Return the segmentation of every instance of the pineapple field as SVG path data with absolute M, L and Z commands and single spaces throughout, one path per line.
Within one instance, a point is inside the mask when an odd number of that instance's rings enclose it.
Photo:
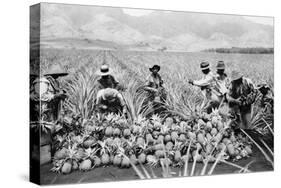
M 60 78 L 60 82 L 68 97 L 63 104 L 63 108 L 58 122 L 52 126 L 42 129 L 46 132 L 52 132 L 52 150 L 53 156 L 51 164 L 46 164 L 41 167 L 42 184 L 73 183 L 157 178 L 164 177 L 176 177 L 233 173 L 243 173 L 273 170 L 274 162 L 273 139 L 274 135 L 273 120 L 273 113 L 266 113 L 258 106 L 259 100 L 254 103 L 252 113 L 250 131 L 241 130 L 237 135 L 230 126 L 231 120 L 229 116 L 228 106 L 224 105 L 208 114 L 204 110 L 204 98 L 200 89 L 188 84 L 188 79 L 201 79 L 199 64 L 203 59 L 210 62 L 213 71 L 217 61 L 222 60 L 226 63 L 226 73 L 230 73 L 234 69 L 239 70 L 256 84 L 266 82 L 273 89 L 274 83 L 273 54 L 236 54 L 165 52 L 147 52 L 125 51 L 60 49 L 41 49 L 40 55 L 41 71 L 43 72 L 53 64 L 59 64 L 70 74 L 66 77 Z M 96 82 L 99 77 L 96 73 L 103 64 L 107 64 L 113 72 L 112 74 L 123 88 L 121 92 L 125 100 L 127 115 L 105 114 L 97 113 L 94 102 L 98 91 Z M 145 104 L 147 96 L 146 92 L 140 92 L 139 88 L 143 86 L 150 73 L 148 69 L 155 64 L 161 65 L 160 74 L 163 78 L 167 96 L 160 114 L 155 112 L 155 106 Z

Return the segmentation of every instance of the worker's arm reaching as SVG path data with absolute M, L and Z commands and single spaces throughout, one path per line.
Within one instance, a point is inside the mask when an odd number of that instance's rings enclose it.
M 97 93 L 96 104 L 99 108 L 107 109 L 109 106 L 104 105 L 106 104 L 101 104 L 103 103 L 102 101 L 112 102 L 115 101 L 119 101 L 121 108 L 122 106 L 123 113 L 127 112 L 126 111 L 126 108 L 125 101 L 121 93 L 116 90 L 117 89 L 108 88 L 107 89 L 103 89 L 101 90 Z
M 199 80 L 191 80 L 190 78 L 188 82 L 193 85 L 200 87 L 203 87 L 207 85 L 211 84 L 211 82 L 212 82 L 214 78 L 212 76 L 208 75 L 206 76 L 204 76 L 206 77 Z
M 116 95 L 117 98 L 120 102 L 122 109 L 122 113 L 125 114 L 127 113 L 126 104 L 124 99 L 121 93 L 117 92 L 119 93 Z
M 228 104 L 236 105 L 240 106 L 241 104 L 241 98 L 240 97 L 236 99 L 234 98 L 230 95 L 229 94 L 228 92 L 225 96 L 226 96 L 226 100 L 230 103 Z

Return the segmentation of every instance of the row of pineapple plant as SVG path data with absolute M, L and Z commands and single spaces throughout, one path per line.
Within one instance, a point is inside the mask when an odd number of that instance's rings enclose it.
M 76 115 L 72 117 L 64 117 L 62 124 L 62 128 L 55 137 L 56 142 L 55 146 L 56 150 L 53 161 L 54 164 L 53 171 L 60 172 L 67 174 L 75 170 L 87 171 L 100 166 L 106 166 L 113 165 L 117 167 L 125 168 L 139 164 L 146 164 L 152 166 L 166 165 L 170 166 L 179 167 L 183 166 L 185 160 L 200 162 L 214 162 L 220 157 L 227 160 L 237 160 L 244 157 L 248 157 L 251 153 L 251 145 L 245 137 L 235 135 L 228 124 L 227 119 L 223 119 L 219 112 L 215 111 L 210 115 L 201 112 L 190 116 L 187 121 L 173 114 L 169 117 L 162 118 L 156 115 L 148 119 L 146 114 L 140 110 L 143 102 L 142 95 L 136 96 L 134 88 L 137 84 L 132 81 L 132 86 L 124 93 L 126 100 L 129 114 L 129 118 L 111 114 L 106 116 L 102 115 L 95 115 L 88 107 L 94 97 L 90 97 L 93 92 L 89 92 L 89 95 L 85 96 L 89 100 L 75 108 L 69 104 L 67 108 Z M 92 80 L 89 73 L 85 78 L 79 80 L 85 83 Z M 74 86 L 72 90 L 79 93 L 80 88 Z M 184 114 L 189 114 L 187 107 Z M 77 104 L 77 99 L 72 101 Z M 121 60 L 118 65 L 122 66 Z M 172 111 L 179 111 L 177 108 Z M 83 99 L 82 95 L 78 97 Z M 222 156 L 222 151 L 225 151 Z
M 191 105 L 201 101 L 201 97 L 195 89 L 186 87 L 186 79 L 184 75 L 187 72 L 183 70 L 177 74 L 172 76 L 167 73 L 174 72 L 170 70 L 170 66 L 163 68 L 163 71 L 168 70 L 168 72 L 163 72 L 163 77 L 166 81 L 165 86 L 169 94 L 167 104 L 171 113 L 173 113 L 172 118 L 160 118 L 156 116 L 150 119 L 143 118 L 145 114 L 141 115 L 136 106 L 143 100 L 133 100 L 131 104 L 136 108 L 135 113 L 130 114 L 130 119 L 125 119 L 114 115 L 103 117 L 91 117 L 93 113 L 93 100 L 95 96 L 95 89 L 92 84 L 96 78 L 93 74 L 98 66 L 105 61 L 103 53 L 97 54 L 87 54 L 81 54 L 85 61 L 76 73 L 75 79 L 70 78 L 66 84 L 68 93 L 70 93 L 70 100 L 66 102 L 67 109 L 75 114 L 73 117 L 64 117 L 63 125 L 61 129 L 54 138 L 56 142 L 55 149 L 56 150 L 53 161 L 54 165 L 53 171 L 65 173 L 69 173 L 75 170 L 90 170 L 96 167 L 114 165 L 120 167 L 128 167 L 134 164 L 147 164 L 156 166 L 160 164 L 167 163 L 173 166 L 182 166 L 185 159 L 192 161 L 205 162 L 206 160 L 212 162 L 220 156 L 221 151 L 225 151 L 222 156 L 226 160 L 237 160 L 248 156 L 252 153 L 250 144 L 246 137 L 241 135 L 234 135 L 233 131 L 229 128 L 227 120 L 223 119 L 217 112 L 207 115 L 203 113 L 194 115 L 194 117 L 189 117 L 194 110 L 190 110 Z M 154 63 L 154 59 L 145 58 L 144 54 L 139 53 L 137 58 L 126 59 L 127 56 L 121 54 L 122 61 L 117 62 L 115 57 L 111 57 L 112 64 L 118 70 L 120 81 L 127 80 L 137 76 L 141 80 L 147 76 L 147 67 L 143 67 L 143 63 L 149 62 Z M 134 95 L 135 90 L 129 90 L 125 96 L 127 102 L 129 97 Z M 183 122 L 175 115 L 186 116 Z M 131 71 L 129 75 L 126 73 L 129 66 Z M 133 59 L 137 63 L 129 64 Z M 120 58 L 120 54 L 113 53 Z M 121 67 L 122 63 L 128 66 Z M 186 151 L 189 145 L 191 150 Z M 110 57 L 106 59 L 110 62 Z M 132 74 L 135 70 L 137 74 Z

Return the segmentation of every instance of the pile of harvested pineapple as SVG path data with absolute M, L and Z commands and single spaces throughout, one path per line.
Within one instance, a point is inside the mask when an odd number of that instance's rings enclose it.
M 163 163 L 175 167 L 179 167 L 183 166 L 185 161 L 208 162 L 213 162 L 217 160 L 238 160 L 242 158 L 250 156 L 252 152 L 250 141 L 245 136 L 239 135 L 235 135 L 228 122 L 221 117 L 217 110 L 210 114 L 204 114 L 192 121 L 187 122 L 174 118 L 169 117 L 162 119 L 158 116 L 154 115 L 149 119 L 140 117 L 132 123 L 128 123 L 126 119 L 117 115 L 110 114 L 105 117 L 96 117 L 89 120 L 82 120 L 76 117 L 65 117 L 63 123 L 63 127 L 54 137 L 54 146 L 56 151 L 53 158 L 53 166 L 52 171 L 67 174 L 77 170 L 87 171 L 100 166 L 108 166 L 112 165 L 122 168 L 127 168 L 133 165 L 144 164 L 153 166 L 157 166 Z

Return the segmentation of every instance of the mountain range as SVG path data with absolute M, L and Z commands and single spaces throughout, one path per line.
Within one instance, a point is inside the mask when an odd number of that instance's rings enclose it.
M 40 28 L 41 44 L 43 47 L 62 48 L 84 48 L 107 49 L 140 50 L 158 50 L 181 51 L 198 51 L 211 48 L 246 47 L 273 47 L 274 30 L 273 26 L 256 23 L 246 19 L 242 16 L 200 13 L 165 11 L 153 11 L 147 15 L 139 16 L 134 16 L 124 13 L 122 8 L 57 4 L 56 4 L 41 3 L 41 17 Z M 36 24 L 31 21 L 31 33 L 37 31 Z

